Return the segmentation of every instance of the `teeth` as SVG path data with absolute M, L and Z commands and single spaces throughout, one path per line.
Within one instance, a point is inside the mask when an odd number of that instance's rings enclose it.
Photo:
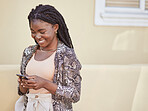
M 46 40 L 42 40 L 40 41 L 38 42 L 41 43 L 42 43 Z

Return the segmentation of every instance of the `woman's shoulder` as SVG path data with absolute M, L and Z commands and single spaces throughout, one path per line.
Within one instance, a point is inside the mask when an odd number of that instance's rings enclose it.
M 70 48 L 63 43 L 61 41 L 58 45 L 57 52 L 61 54 L 66 56 L 71 55 L 75 55 L 75 52 L 73 48 Z
M 81 64 L 78 59 L 73 48 L 70 48 L 64 44 L 62 45 L 61 46 L 57 51 L 58 55 L 57 53 L 58 57 L 58 59 L 61 59 L 65 61 L 63 62 L 70 64 L 75 63 L 76 64 L 78 69 L 81 69 Z
M 23 53 L 26 55 L 28 55 L 32 53 L 37 49 L 38 45 L 31 45 L 25 48 Z
M 65 65 L 70 66 L 70 64 L 74 65 L 72 66 L 76 68 L 74 69 L 80 70 L 82 66 L 81 65 L 81 64 L 78 59 L 73 48 L 70 48 L 64 44 L 60 47 L 62 48 L 57 49 L 60 50 L 57 52 L 59 52 L 58 56 L 59 54 L 59 59 L 62 59 L 63 58 Z

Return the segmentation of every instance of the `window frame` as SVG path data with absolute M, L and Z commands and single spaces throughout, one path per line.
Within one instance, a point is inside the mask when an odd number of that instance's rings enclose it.
M 140 7 L 138 8 L 133 8 L 117 7 L 106 7 L 105 5 L 105 1 L 107 0 L 96 0 L 95 7 L 95 25 L 116 26 L 141 26 L 148 27 L 148 10 L 145 10 L 145 0 L 140 0 Z

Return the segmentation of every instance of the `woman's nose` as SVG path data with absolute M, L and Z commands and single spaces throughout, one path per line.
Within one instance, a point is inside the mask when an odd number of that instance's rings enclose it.
M 38 34 L 36 34 L 35 37 L 39 39 L 42 37 Z

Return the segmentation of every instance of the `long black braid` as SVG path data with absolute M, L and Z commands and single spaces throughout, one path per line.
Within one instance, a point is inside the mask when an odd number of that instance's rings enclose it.
M 39 4 L 41 5 L 36 6 L 36 8 L 31 10 L 31 11 L 28 16 L 29 24 L 30 24 L 32 20 L 37 19 L 39 19 L 54 25 L 57 24 L 59 25 L 59 28 L 57 32 L 57 36 L 59 39 L 60 40 L 66 45 L 71 48 L 73 48 L 73 45 L 69 34 L 68 29 L 65 22 L 63 17 L 53 6 L 49 5 L 45 5 Z

